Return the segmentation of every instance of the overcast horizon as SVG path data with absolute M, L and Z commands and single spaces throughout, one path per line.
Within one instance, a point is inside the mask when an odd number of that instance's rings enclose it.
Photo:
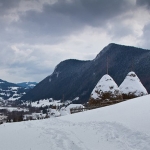
M 150 49 L 150 45 L 149 41 L 150 35 L 150 0 L 74 0 L 0 0 L 0 49 L 1 47 L 0 54 L 1 57 L 0 62 L 0 79 L 15 83 L 27 81 L 34 81 L 39 82 L 52 73 L 56 65 L 60 62 L 67 59 L 92 60 L 106 46 L 110 43 L 114 43 Z

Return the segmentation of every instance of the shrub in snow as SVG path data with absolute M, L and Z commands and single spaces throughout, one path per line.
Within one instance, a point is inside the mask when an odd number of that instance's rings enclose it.
M 123 96 L 123 99 L 131 99 L 137 97 L 144 96 L 142 95 L 147 95 L 148 93 L 144 86 L 143 86 L 141 82 L 135 73 L 136 72 L 130 71 L 132 72 L 129 72 L 124 80 L 120 86 L 120 88 L 119 86 L 121 92 Z
M 99 105 L 101 101 L 102 102 L 107 101 L 118 100 L 122 100 L 122 95 L 117 85 L 113 79 L 107 74 L 103 76 L 99 81 L 93 90 L 90 97 L 89 104 L 90 105 Z

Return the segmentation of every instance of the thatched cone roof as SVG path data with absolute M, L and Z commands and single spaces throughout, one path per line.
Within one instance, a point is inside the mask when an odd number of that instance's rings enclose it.
M 103 76 L 99 81 L 93 90 L 90 97 L 89 104 L 92 105 L 97 105 L 101 102 L 106 101 L 118 100 L 122 100 L 122 95 L 117 85 L 113 79 L 107 74 Z
M 132 71 L 128 73 L 126 77 L 122 83 L 119 87 L 121 92 L 123 96 L 123 99 L 129 99 L 142 96 L 145 95 L 149 94 L 148 93 L 147 91 L 141 82 L 138 77 L 135 73 L 135 72 Z

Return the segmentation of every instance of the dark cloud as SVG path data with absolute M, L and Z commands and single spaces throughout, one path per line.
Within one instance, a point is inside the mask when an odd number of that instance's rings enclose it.
M 63 32 L 62 29 L 63 27 L 66 31 L 69 27 L 72 31 L 72 28 L 78 28 L 83 26 L 81 25 L 87 25 L 98 26 L 105 23 L 105 21 L 109 19 L 117 16 L 123 13 L 129 9 L 129 4 L 124 0 L 74 0 L 70 1 L 72 2 L 65 0 L 58 0 L 55 4 L 51 5 L 44 5 L 42 13 L 32 12 L 27 13 L 26 17 L 21 19 L 26 21 L 28 20 L 31 24 L 35 19 L 35 23 L 38 23 L 38 25 L 42 25 L 41 29 L 49 29 L 50 33 L 53 31 L 56 34 L 62 32 Z
M 10 12 L 7 12 L 11 9 L 16 8 L 19 6 L 19 1 L 17 0 L 1 0 L 0 3 L 0 15 L 4 15 Z
M 101 18 L 107 18 L 113 17 L 116 15 L 118 15 L 118 12 L 124 13 L 121 11 L 125 11 L 126 10 L 126 6 L 129 6 L 127 1 L 123 0 L 86 0 L 78 0 L 69 2 L 66 0 L 59 0 L 59 1 L 50 7 L 48 8 L 47 6 L 47 9 L 57 13 L 63 14 L 72 17 L 76 18 L 76 20 L 78 20 L 89 23 L 93 23 L 90 21 L 93 21 L 97 19 L 99 20 Z
M 137 5 L 143 6 L 144 5 L 150 7 L 150 0 L 136 0 Z
M 66 0 L 58 0 L 57 2 L 52 5 L 46 4 L 43 7 L 42 11 L 40 12 L 32 10 L 26 12 L 21 15 L 20 16 L 20 20 L 11 24 L 14 29 L 13 28 L 14 31 L 18 29 L 22 30 L 23 32 L 23 37 L 20 33 L 18 38 L 21 40 L 25 40 L 25 41 L 34 43 L 39 42 L 51 43 L 56 42 L 63 40 L 63 36 L 65 36 L 68 34 L 75 32 L 81 32 L 84 27 L 86 26 L 101 27 L 105 27 L 107 22 L 127 11 L 130 9 L 129 3 L 125 0 L 74 0 L 70 1 Z M 47 37 L 47 39 L 44 38 Z

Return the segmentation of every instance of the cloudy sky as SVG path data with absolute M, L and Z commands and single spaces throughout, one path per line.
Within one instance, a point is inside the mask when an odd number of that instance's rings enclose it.
M 83 60 L 93 59 L 101 50 L 104 47 L 110 43 L 116 43 L 126 45 L 130 45 L 150 49 L 150 0 L 0 0 L 0 78 L 11 82 L 34 81 L 38 82 L 52 73 L 56 65 L 63 60 L 73 58 Z

